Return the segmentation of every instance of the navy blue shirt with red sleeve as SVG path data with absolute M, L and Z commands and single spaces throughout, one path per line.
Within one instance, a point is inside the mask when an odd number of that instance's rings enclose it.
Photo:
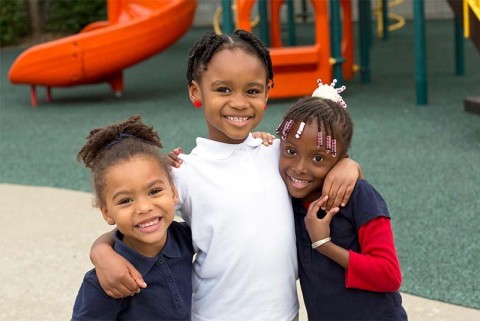
M 408 319 L 402 304 L 401 296 L 398 290 L 401 280 L 401 273 L 393 241 L 390 225 L 390 215 L 385 202 L 379 193 L 367 181 L 359 179 L 349 200 L 346 207 L 342 208 L 333 218 L 330 227 L 331 238 L 333 243 L 350 251 L 349 265 L 347 271 L 337 263 L 311 247 L 311 241 L 305 226 L 304 219 L 307 212 L 305 205 L 298 199 L 292 199 L 295 219 L 295 224 L 300 283 L 309 320 L 393 320 L 404 321 Z
M 108 296 L 101 287 L 94 269 L 86 273 L 74 305 L 72 320 L 84 321 L 89 320 L 191 320 L 192 278 L 192 260 L 194 252 L 192 244 L 191 231 L 186 224 L 173 221 L 167 231 L 167 240 L 161 252 L 156 257 L 146 257 L 124 244 L 121 240 L 123 236 L 118 230 L 115 235 L 115 251 L 126 258 L 142 275 L 148 286 L 138 294 L 127 298 L 115 299 Z

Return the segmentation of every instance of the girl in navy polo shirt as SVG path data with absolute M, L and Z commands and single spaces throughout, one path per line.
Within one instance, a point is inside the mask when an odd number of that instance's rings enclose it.
M 92 130 L 78 156 L 87 168 L 91 168 L 97 203 L 107 223 L 116 227 L 114 250 L 127 259 L 136 267 L 148 284 L 147 288 L 137 295 L 121 299 L 113 299 L 103 291 L 94 269 L 89 271 L 85 276 L 74 305 L 72 320 L 191 320 L 192 272 L 193 249 L 190 229 L 186 224 L 173 221 L 178 197 L 168 166 L 160 153 L 161 144 L 160 139 L 152 127 L 143 124 L 138 116 L 134 116 L 122 123 Z
M 394 243 L 389 214 L 386 203 L 378 192 L 365 180 L 359 179 L 346 206 L 342 208 L 333 208 L 326 213 L 321 209 L 326 203 L 328 196 L 321 197 L 324 179 L 333 166 L 341 159 L 346 157 L 353 133 L 353 123 L 345 110 L 346 105 L 339 94 L 346 88 L 334 88 L 336 80 L 329 86 L 320 82 L 312 97 L 302 98 L 289 109 L 276 131 L 281 140 L 279 169 L 292 199 L 294 212 L 300 281 L 309 320 L 408 320 L 399 291 L 402 277 Z

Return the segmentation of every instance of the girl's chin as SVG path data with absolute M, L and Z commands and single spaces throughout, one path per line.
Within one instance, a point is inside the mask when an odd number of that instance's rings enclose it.
M 307 197 L 308 195 L 308 194 L 304 192 L 299 192 L 298 190 L 294 190 L 290 191 L 289 189 L 289 194 L 293 197 L 299 199 L 303 199 Z

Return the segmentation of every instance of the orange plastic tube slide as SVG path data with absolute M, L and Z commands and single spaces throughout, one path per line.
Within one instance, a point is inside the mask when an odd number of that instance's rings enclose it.
M 87 26 L 78 34 L 31 47 L 19 55 L 12 66 L 9 73 L 9 80 L 15 84 L 32 84 L 32 105 L 37 104 L 33 99 L 35 85 L 51 87 L 60 86 L 72 86 L 108 82 L 116 93 L 122 93 L 123 87 L 122 70 L 150 57 L 170 46 L 186 32 L 191 27 L 197 4 L 197 0 L 108 0 L 108 21 L 95 22 Z

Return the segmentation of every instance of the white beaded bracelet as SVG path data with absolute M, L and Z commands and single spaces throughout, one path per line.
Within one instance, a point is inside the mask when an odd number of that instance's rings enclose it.
M 331 241 L 331 237 L 327 237 L 327 238 L 322 239 L 313 243 L 311 244 L 313 245 L 311 245 L 313 249 L 315 249 L 330 241 Z

